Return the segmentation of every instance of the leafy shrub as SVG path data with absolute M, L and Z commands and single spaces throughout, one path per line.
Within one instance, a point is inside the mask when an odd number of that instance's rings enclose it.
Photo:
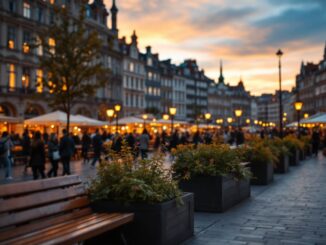
M 300 139 L 303 144 L 303 148 L 306 152 L 310 150 L 311 148 L 311 138 L 308 136 L 301 136 L 301 137 Z
M 239 179 L 247 178 L 250 176 L 250 172 L 245 167 L 241 165 L 241 161 L 234 149 L 232 151 L 228 145 L 218 144 L 212 144 L 210 145 L 200 145 L 196 148 L 192 145 L 180 146 L 173 152 L 174 158 L 175 156 L 175 161 L 172 167 L 174 174 L 175 178 L 189 179 L 194 176 L 225 176 L 230 174 L 234 176 L 234 178 Z
M 249 163 L 258 164 L 273 163 L 274 165 L 277 161 L 277 158 L 273 153 L 270 146 L 266 146 L 264 141 L 260 140 L 255 142 L 253 141 L 249 144 L 239 148 L 236 151 L 238 155 L 242 161 L 251 162 Z
M 304 143 L 302 142 L 294 136 L 293 135 L 289 135 L 283 138 L 284 143 L 289 150 L 292 154 L 297 150 L 303 150 L 304 148 Z
M 119 154 L 112 152 L 110 152 L 111 161 L 102 161 L 98 167 L 97 175 L 91 182 L 88 191 L 90 197 L 92 201 L 101 200 L 108 200 L 123 203 L 159 203 L 177 198 L 177 201 L 181 202 L 181 193 L 177 186 L 177 182 L 171 179 L 171 172 L 163 168 L 164 161 L 162 156 L 156 156 L 151 159 L 135 162 L 132 153 L 127 147 L 123 146 L 122 150 Z

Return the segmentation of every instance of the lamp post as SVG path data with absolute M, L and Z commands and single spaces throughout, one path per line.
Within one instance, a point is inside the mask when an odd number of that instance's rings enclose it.
M 115 111 L 112 109 L 108 109 L 106 112 L 109 119 L 109 129 L 111 127 L 112 119 L 114 115 Z M 111 133 L 111 130 L 110 131 Z
M 170 107 L 169 110 L 169 112 L 171 116 L 171 135 L 173 132 L 173 128 L 174 116 L 176 115 L 177 109 L 176 107 Z
M 237 109 L 234 111 L 236 118 L 237 116 L 238 122 L 238 127 L 240 127 L 240 119 L 242 115 L 242 110 L 241 109 Z
M 148 119 L 148 115 L 147 114 L 143 114 L 142 117 L 144 121 L 144 128 L 146 128 L 146 120 Z
M 299 101 L 297 101 L 294 103 L 294 107 L 297 112 L 297 126 L 298 134 L 298 138 L 300 138 L 300 111 L 301 111 L 303 106 L 303 102 Z
M 227 120 L 228 123 L 231 124 L 233 120 L 232 117 L 228 117 Z
M 281 66 L 281 58 L 283 54 L 283 52 L 279 49 L 276 54 L 278 56 L 279 60 L 279 126 L 280 136 L 282 139 L 283 135 L 283 116 L 282 99 L 282 85 Z
M 114 109 L 116 113 L 116 133 L 118 133 L 118 122 L 119 118 L 118 120 L 119 116 L 119 113 L 121 109 L 121 105 L 117 104 L 114 106 Z
M 207 128 L 208 130 L 209 125 L 209 121 L 211 118 L 211 114 L 209 113 L 205 113 L 205 115 L 204 115 L 206 120 Z

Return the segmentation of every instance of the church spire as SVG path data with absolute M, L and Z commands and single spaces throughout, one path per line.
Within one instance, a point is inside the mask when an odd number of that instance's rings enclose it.
M 115 0 L 113 0 L 111 10 L 111 21 L 112 27 L 111 25 L 112 30 L 116 32 L 118 31 L 117 24 L 117 18 L 118 8 L 116 6 Z
M 218 81 L 220 83 L 224 83 L 223 70 L 223 64 L 221 59 L 220 64 L 220 75 Z

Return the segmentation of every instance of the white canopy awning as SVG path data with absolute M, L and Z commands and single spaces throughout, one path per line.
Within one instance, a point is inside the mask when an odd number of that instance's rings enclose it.
M 83 121 L 82 125 L 93 126 L 103 126 L 108 124 L 108 122 L 98 120 L 91 118 L 81 115 L 75 115 L 74 117 L 81 121 Z
M 0 115 L 0 122 L 14 123 L 18 123 L 22 121 L 22 119 L 15 117 L 8 116 L 2 115 Z
M 312 118 L 312 117 L 304 121 L 306 122 L 303 123 L 326 123 L 326 113 L 322 114 L 316 117 Z
M 171 119 L 168 120 L 160 119 L 156 121 L 156 123 L 165 124 L 171 124 Z M 189 124 L 185 121 L 174 120 L 174 122 L 173 120 L 174 124 Z
M 59 111 L 55 111 L 50 113 L 39 116 L 25 120 L 24 123 L 28 125 L 33 125 L 37 124 L 44 125 L 66 125 L 67 121 L 67 116 L 65 112 Z M 73 125 L 81 125 L 86 121 L 73 115 L 70 115 L 70 124 Z
M 118 124 L 120 125 L 131 124 L 136 123 L 140 123 L 138 124 L 144 123 L 144 120 L 133 116 L 128 116 L 130 117 L 125 117 L 118 120 Z

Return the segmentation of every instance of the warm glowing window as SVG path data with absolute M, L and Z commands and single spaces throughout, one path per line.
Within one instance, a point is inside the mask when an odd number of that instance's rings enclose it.
M 25 1 L 23 4 L 23 16 L 27 18 L 30 18 L 31 16 L 31 6 L 29 2 Z
M 40 38 L 38 37 L 36 38 L 37 46 L 37 55 L 42 56 L 43 55 L 43 51 L 42 42 Z
M 7 34 L 7 44 L 9 49 L 14 49 L 15 47 L 16 33 L 15 28 L 11 27 L 8 27 Z
M 50 4 L 54 4 L 55 2 L 55 0 L 50 0 L 50 2 L 49 0 Z
M 42 93 L 43 91 L 43 71 L 40 69 L 39 68 L 36 72 L 36 89 L 38 93 Z
M 8 83 L 9 90 L 13 90 L 15 88 L 16 84 L 16 74 L 15 65 L 13 64 L 9 64 L 8 77 L 9 78 Z
M 22 82 L 22 86 L 25 88 L 28 88 L 30 84 L 30 70 L 27 68 L 23 68 Z
M 29 53 L 30 51 L 30 45 L 29 47 L 30 39 L 30 33 L 28 32 L 24 32 L 23 35 L 23 52 L 25 53 Z
M 55 39 L 51 38 L 48 39 L 48 44 L 50 47 L 50 51 L 53 55 L 55 51 Z

